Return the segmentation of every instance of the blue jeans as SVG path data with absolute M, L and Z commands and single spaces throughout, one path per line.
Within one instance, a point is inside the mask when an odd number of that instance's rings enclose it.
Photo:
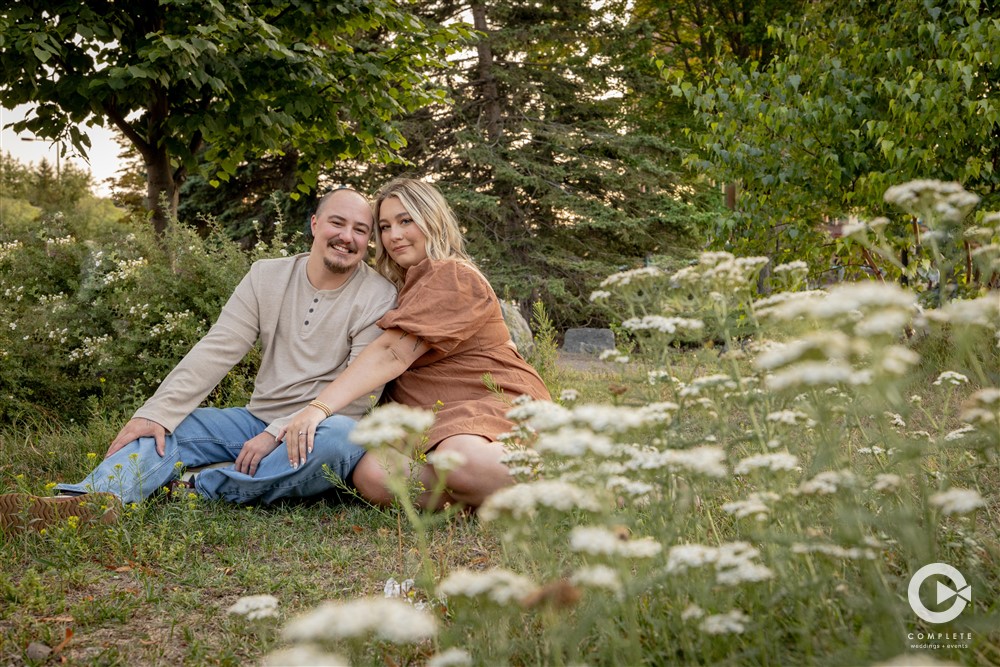
M 221 462 L 234 462 L 246 441 L 263 432 L 267 425 L 244 408 L 199 408 L 182 421 L 175 430 L 165 438 L 165 455 L 161 458 L 156 451 L 154 438 L 144 437 L 132 442 L 106 459 L 79 484 L 58 484 L 57 490 L 74 492 L 103 491 L 115 494 L 126 504 L 143 500 L 180 475 L 181 468 L 195 468 Z M 229 467 L 202 471 L 195 478 L 195 490 L 206 499 L 222 499 L 237 503 L 265 502 L 271 503 L 283 498 L 297 498 L 315 495 L 333 489 L 323 465 L 327 465 L 332 474 L 346 481 L 366 450 L 347 439 L 356 422 L 348 417 L 334 415 L 321 422 L 316 430 L 313 452 L 308 455 L 305 463 L 294 470 L 289 463 L 286 445 L 282 443 L 259 463 L 256 474 L 252 477 Z

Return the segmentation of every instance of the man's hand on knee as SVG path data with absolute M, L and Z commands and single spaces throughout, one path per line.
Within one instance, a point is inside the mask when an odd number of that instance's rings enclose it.
M 278 440 L 266 431 L 245 442 L 235 462 L 235 469 L 240 472 L 251 476 L 255 475 L 260 462 L 278 447 Z
M 106 454 L 106 458 L 118 451 L 131 442 L 143 437 L 154 437 L 156 445 L 156 450 L 160 457 L 165 456 L 165 441 L 166 429 L 157 422 L 144 418 L 133 418 L 122 428 L 112 442 Z

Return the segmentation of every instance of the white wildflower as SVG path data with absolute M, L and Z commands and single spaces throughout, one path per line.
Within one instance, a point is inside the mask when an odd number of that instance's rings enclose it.
M 799 469 L 799 459 L 794 455 L 787 453 L 776 452 L 758 455 L 753 455 L 743 459 L 735 466 L 734 472 L 740 475 L 747 474 L 757 469 L 764 468 L 774 471 L 793 471 Z
M 370 636 L 397 644 L 414 643 L 436 636 L 437 620 L 430 614 L 400 600 L 381 598 L 368 598 L 339 602 L 327 602 L 289 622 L 281 634 L 285 640 L 300 642 L 331 640 Z
M 446 474 L 464 467 L 468 461 L 466 455 L 459 451 L 453 450 L 445 450 L 435 449 L 426 455 L 427 462 L 431 465 L 438 474 Z
M 642 497 L 647 495 L 655 489 L 653 485 L 626 477 L 618 475 L 607 478 L 606 485 L 609 490 L 619 492 L 634 497 Z
M 272 617 L 277 615 L 278 599 L 271 595 L 265 594 L 242 597 L 227 609 L 227 613 L 245 616 L 249 620 L 253 620 Z
M 971 425 L 966 425 L 950 432 L 944 436 L 944 440 L 950 442 L 962 439 L 968 434 L 976 432 L 976 428 Z
M 633 331 L 650 330 L 665 334 L 672 334 L 689 335 L 704 330 L 704 323 L 698 320 L 675 317 L 667 317 L 651 315 L 640 318 L 631 318 L 622 322 L 622 327 Z
M 574 389 L 563 389 L 560 395 L 560 401 L 566 403 L 571 402 L 575 402 L 579 397 L 579 392 Z
M 807 414 L 797 410 L 786 409 L 769 413 L 765 416 L 766 421 L 779 423 L 789 425 L 794 425 L 802 423 L 810 428 L 815 426 L 816 422 L 810 418 Z
M 994 293 L 989 295 L 969 300 L 956 299 L 949 302 L 937 309 L 930 310 L 925 313 L 926 318 L 931 321 L 956 325 L 966 324 L 987 327 L 995 326 L 1000 320 L 1000 301 Z
M 891 473 L 881 473 L 876 475 L 875 481 L 872 485 L 872 489 L 879 492 L 888 493 L 893 493 L 902 487 L 903 482 L 901 476 Z
M 717 583 L 724 585 L 736 585 L 740 583 L 761 581 L 773 578 L 773 573 L 769 568 L 753 561 L 759 556 L 759 551 L 746 542 L 733 542 L 714 547 L 697 544 L 678 545 L 671 548 L 668 554 L 668 560 L 665 570 L 667 574 L 681 574 L 688 570 L 710 564 L 714 565 Z
M 883 335 L 896 336 L 902 333 L 912 317 L 911 312 L 895 309 L 889 309 L 868 314 L 854 326 L 855 335 L 866 337 Z
M 431 656 L 426 663 L 426 667 L 467 667 L 473 663 L 471 654 L 464 649 L 456 647 L 451 647 L 444 651 Z
M 950 661 L 942 661 L 937 659 L 926 653 L 903 653 L 889 660 L 875 664 L 873 667 L 959 667 L 958 663 Z
M 610 275 L 600 283 L 600 287 L 608 287 L 618 285 L 627 285 L 634 281 L 653 279 L 660 277 L 664 274 L 660 269 L 654 266 L 650 266 L 626 271 Z
M 592 555 L 632 558 L 650 558 L 661 552 L 662 546 L 652 538 L 627 539 L 608 529 L 601 527 L 595 527 L 577 526 L 570 533 L 570 547 L 572 551 L 586 553 Z
M 931 179 L 916 179 L 887 189 L 884 196 L 886 202 L 897 205 L 908 213 L 928 221 L 937 217 L 952 222 L 960 222 L 979 203 L 979 196 L 966 191 L 959 182 L 947 182 Z
M 701 630 L 707 634 L 713 635 L 728 634 L 739 634 L 744 632 L 750 619 L 746 614 L 739 610 L 732 610 L 723 614 L 712 615 L 704 618 L 699 626 Z
M 809 267 L 806 262 L 800 260 L 796 260 L 791 262 L 780 264 L 773 268 L 773 273 L 778 274 L 783 274 L 787 273 L 792 274 L 803 274 L 808 272 Z
M 602 588 L 617 594 L 622 593 L 622 583 L 617 571 L 605 565 L 599 564 L 590 566 L 583 567 L 574 572 L 570 578 L 571 582 L 579 586 L 594 588 Z
M 728 514 L 734 515 L 738 518 L 744 518 L 752 516 L 759 520 L 764 520 L 770 511 L 770 507 L 767 505 L 766 500 L 772 500 L 778 498 L 777 494 L 767 492 L 761 493 L 754 492 L 746 499 L 729 502 L 722 505 L 722 509 Z
M 631 460 L 625 463 L 629 470 L 652 470 L 664 468 L 673 471 L 683 471 L 706 475 L 712 477 L 723 477 L 727 475 L 727 470 L 724 464 L 725 454 L 723 449 L 716 446 L 707 445 L 687 450 L 672 450 L 654 451 L 642 450 L 633 452 Z
M 606 349 L 601 352 L 599 356 L 600 361 L 609 360 L 614 363 L 619 363 L 624 364 L 628 363 L 630 359 L 629 356 L 615 349 Z
M 952 385 L 959 385 L 969 383 L 968 377 L 963 374 L 953 371 L 944 371 L 938 375 L 937 379 L 932 384 L 935 386 L 940 386 L 946 383 Z
M 458 569 L 453 571 L 439 583 L 437 590 L 439 595 L 450 597 L 485 598 L 499 605 L 505 605 L 511 602 L 518 602 L 536 589 L 535 584 L 528 578 L 506 569 L 494 569 L 483 571 L 476 571 L 465 569 Z
M 349 436 L 351 442 L 371 449 L 385 445 L 393 445 L 404 442 L 412 436 L 422 434 L 433 424 L 434 418 L 433 412 L 396 403 L 390 403 L 377 408 L 360 420 Z
M 819 473 L 810 480 L 802 483 L 794 493 L 806 495 L 826 495 L 835 493 L 840 488 L 853 485 L 856 479 L 853 473 L 847 469 L 839 471 L 824 471 Z
M 703 609 L 695 604 L 691 604 L 681 612 L 681 618 L 683 621 L 701 619 L 705 613 Z
M 578 457 L 590 454 L 601 456 L 611 456 L 615 451 L 614 445 L 610 438 L 604 435 L 595 433 L 588 429 L 582 429 L 569 426 L 565 426 L 555 432 L 541 433 L 533 447 L 540 453 L 548 453 L 568 457 Z
M 848 364 L 843 363 L 810 361 L 796 364 L 766 377 L 765 384 L 769 390 L 776 391 L 841 384 L 854 385 L 865 385 L 871 383 L 871 374 L 863 371 L 856 371 Z
M 896 413 L 888 412 L 883 413 L 889 420 L 890 425 L 894 427 L 901 428 L 906 428 L 906 423 L 902 416 Z
M 1000 388 L 990 388 L 980 389 L 969 397 L 959 418 L 963 421 L 983 428 L 991 426 L 1000 421 Z
M 483 521 L 492 521 L 502 516 L 510 516 L 517 520 L 532 516 L 540 506 L 564 512 L 579 510 L 598 512 L 606 507 L 594 496 L 593 492 L 565 482 L 545 480 L 540 480 L 513 485 L 500 490 L 490 495 L 480 507 L 477 516 Z
M 313 645 L 307 644 L 305 645 L 293 646 L 275 651 L 266 655 L 263 659 L 262 666 L 267 667 L 349 667 L 349 662 L 345 657 L 335 654 L 328 653 Z
M 590 294 L 589 301 L 594 302 L 610 298 L 611 292 L 604 290 L 595 290 Z
M 953 488 L 946 491 L 934 494 L 929 499 L 930 504 L 940 509 L 944 515 L 965 514 L 985 506 L 985 502 L 980 494 L 976 490 L 957 488 Z

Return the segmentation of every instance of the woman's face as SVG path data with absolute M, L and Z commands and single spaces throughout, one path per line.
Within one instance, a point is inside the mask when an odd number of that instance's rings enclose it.
M 397 197 L 389 197 L 382 202 L 379 208 L 379 220 L 377 221 L 381 242 L 391 259 L 405 269 L 415 265 L 427 258 L 426 247 L 426 238 Z

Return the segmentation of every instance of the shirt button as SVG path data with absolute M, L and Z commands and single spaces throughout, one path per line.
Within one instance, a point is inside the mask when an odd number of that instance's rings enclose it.
M 319 299 L 318 298 L 314 298 L 314 303 L 318 303 Z
M 309 321 L 308 320 L 304 322 L 305 325 L 309 325 Z
M 313 311 L 314 313 L 314 309 L 312 308 L 310 308 L 308 312 L 312 313 Z

